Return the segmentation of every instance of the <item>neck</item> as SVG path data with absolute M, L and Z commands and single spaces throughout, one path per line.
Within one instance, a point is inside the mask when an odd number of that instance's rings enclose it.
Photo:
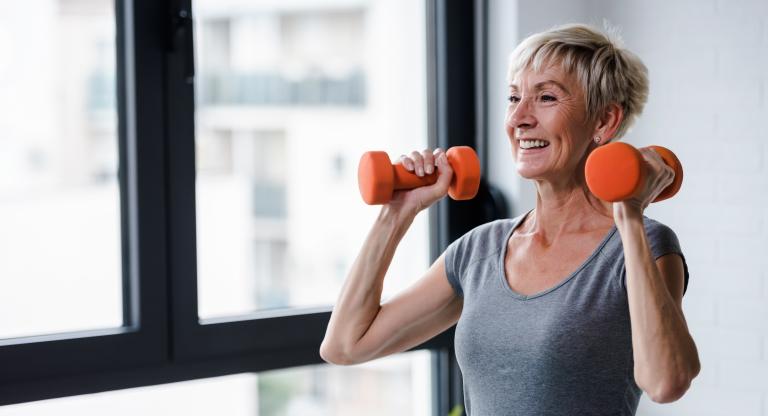
M 561 236 L 566 234 L 587 232 L 611 226 L 613 222 L 611 204 L 597 199 L 582 185 L 574 181 L 566 181 L 559 183 L 555 183 L 548 181 L 537 181 L 537 196 L 536 207 L 526 220 L 527 226 L 524 232 L 534 234 L 546 242 L 555 240 Z

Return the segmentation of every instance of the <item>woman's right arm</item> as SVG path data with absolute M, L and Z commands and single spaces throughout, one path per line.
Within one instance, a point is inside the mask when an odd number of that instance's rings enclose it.
M 321 357 L 328 362 L 341 365 L 356 364 L 412 348 L 442 332 L 457 322 L 463 304 L 462 299 L 456 296 L 445 275 L 444 256 L 440 256 L 420 280 L 384 304 L 380 304 L 384 277 L 399 243 L 419 211 L 427 207 L 446 194 L 453 173 L 440 149 L 434 152 L 439 176 L 437 182 L 433 185 L 397 193 L 391 202 L 383 206 L 348 274 L 332 313 L 320 351 Z M 432 154 L 425 151 L 423 156 L 415 152 L 412 159 L 402 160 L 405 166 L 414 170 L 433 164 Z

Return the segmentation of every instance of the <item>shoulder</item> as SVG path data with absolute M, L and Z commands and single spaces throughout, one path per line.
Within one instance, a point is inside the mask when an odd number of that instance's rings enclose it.
M 683 270 L 683 294 L 687 291 L 688 282 L 690 277 L 687 263 L 679 240 L 677 235 L 671 227 L 658 221 L 644 216 L 644 226 L 653 258 L 657 259 L 668 254 L 675 254 L 679 255 L 682 262 Z
M 467 232 L 464 236 L 471 238 L 475 238 L 492 234 L 503 233 L 508 231 L 520 220 L 522 216 L 519 217 L 511 218 L 498 219 L 479 225 Z
M 474 227 L 455 240 L 452 244 L 465 244 L 495 241 L 504 236 L 524 218 L 525 214 L 522 214 L 513 218 L 506 218 L 493 220 Z
M 489 256 L 501 249 L 505 243 L 505 237 L 511 230 L 521 220 L 524 215 L 517 216 L 519 217 L 498 219 L 481 224 L 469 230 L 449 244 L 446 251 L 447 258 L 460 262 L 471 262 Z
M 658 220 L 649 217 L 644 215 L 643 218 L 644 226 L 647 231 L 653 230 L 654 231 L 663 231 L 672 232 L 672 228 Z
M 679 239 L 675 231 L 669 226 L 657 220 L 644 216 L 643 218 L 645 231 L 652 249 L 657 257 L 668 252 L 679 252 L 681 251 Z

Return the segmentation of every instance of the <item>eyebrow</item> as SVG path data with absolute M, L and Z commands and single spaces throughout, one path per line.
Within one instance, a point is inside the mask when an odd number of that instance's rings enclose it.
M 542 89 L 549 84 L 551 84 L 557 87 L 562 90 L 568 94 L 571 94 L 569 90 L 561 83 L 557 81 L 553 80 L 547 80 L 538 83 L 534 85 L 534 89 L 536 90 L 540 90 Z M 510 84 L 509 87 L 514 89 L 519 90 L 518 86 L 514 84 Z

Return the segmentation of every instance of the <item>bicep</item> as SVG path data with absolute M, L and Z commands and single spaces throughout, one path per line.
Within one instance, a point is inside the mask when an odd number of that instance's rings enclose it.
M 677 254 L 672 253 L 661 256 L 656 260 L 656 265 L 669 292 L 678 307 L 682 308 L 682 299 L 684 291 L 684 287 L 685 281 L 683 259 Z
M 405 351 L 417 346 L 450 328 L 458 321 L 463 305 L 463 298 L 458 296 L 445 275 L 444 254 L 438 258 L 421 278 L 383 304 L 368 330 L 353 348 L 354 357 L 350 357 L 353 363 L 365 362 L 388 355 Z

